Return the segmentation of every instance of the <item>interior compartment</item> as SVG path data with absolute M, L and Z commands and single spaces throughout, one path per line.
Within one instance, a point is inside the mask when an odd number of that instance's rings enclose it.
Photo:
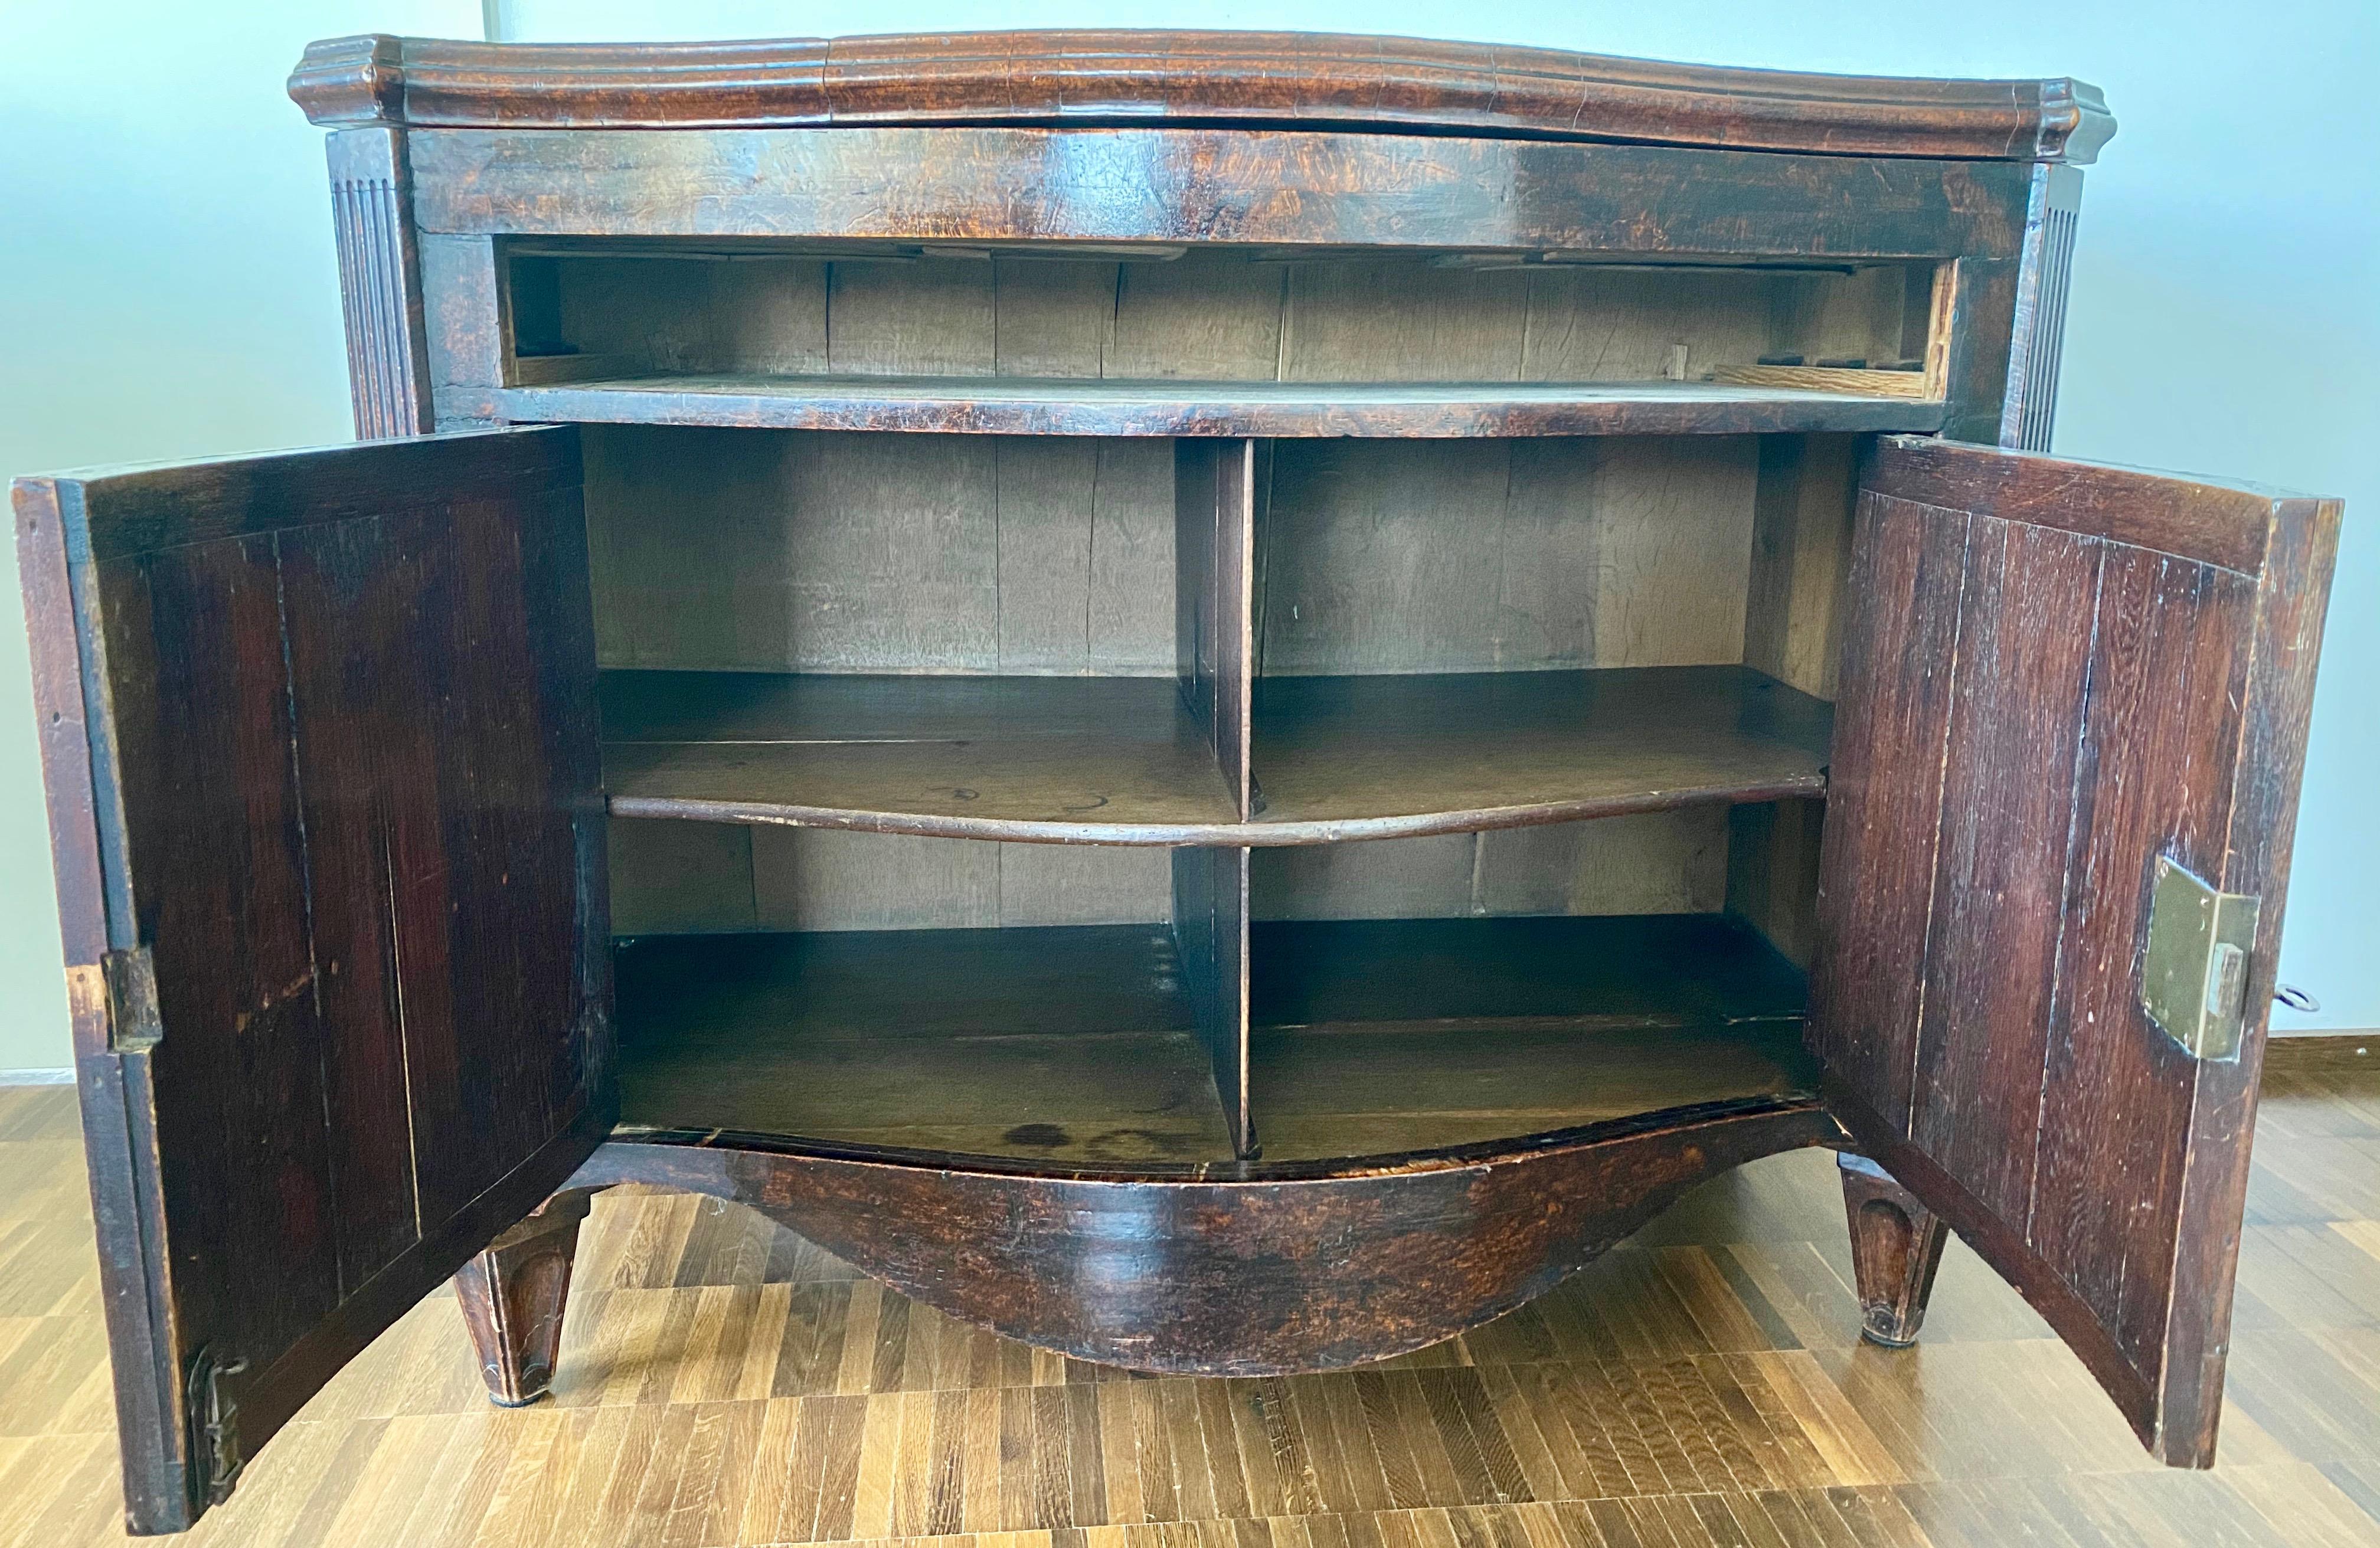
M 584 438 L 619 961 L 624 1121 L 1086 1167 L 1228 1164 L 1243 1088 L 1265 1162 L 1318 1160 L 1500 1140 L 1703 1104 L 1806 1095 L 1812 1075 L 1798 1043 L 1858 438 L 1848 435 L 1259 441 L 1249 556 L 1252 818 L 1240 826 L 1226 750 L 1180 685 L 1186 638 L 1208 625 L 1184 609 L 1238 561 L 1192 538 L 1214 468 L 1163 439 L 905 435 L 590 424 Z M 1247 865 L 1249 1035 L 1240 1086 L 1236 884 Z M 1201 827 L 1255 850 L 1179 847 Z M 1617 272 L 1614 285 L 1713 280 Z
M 663 423 L 723 418 L 785 428 L 1068 429 L 1067 414 L 1130 434 L 1479 434 L 1432 411 L 1447 395 L 1415 390 L 1451 383 L 1496 384 L 1518 402 L 1559 405 L 1560 388 L 1635 383 L 1687 403 L 1788 404 L 1808 395 L 1923 402 L 1940 399 L 1941 337 L 1936 266 L 1571 262 L 1574 255 L 1510 252 L 1273 250 L 1246 248 L 1031 244 L 965 248 L 878 243 L 602 244 L 516 242 L 505 251 L 508 326 L 503 392 L 577 386 L 512 403 L 549 416 Z M 1304 406 L 1280 428 L 1232 422 L 1235 405 L 1257 417 Z M 1904 422 L 1871 417 L 1842 429 L 1932 429 L 1922 412 Z M 1165 422 L 1163 405 L 1197 416 L 1198 429 Z M 1525 416 L 1489 433 L 1528 433 Z
M 1252 937 L 1251 1090 L 1257 1131 L 1269 1162 L 1366 1155 L 1500 1140 L 1707 1104 L 1811 1094 L 1816 1067 L 1802 1048 L 1803 975 L 1746 924 L 1717 913 L 1572 917 L 1523 916 L 1258 923 Z
M 617 962 L 623 1123 L 660 1129 L 726 1129 L 817 1141 L 1109 1167 L 1230 1162 L 1232 1146 L 1179 937 L 1164 921 L 1048 924 L 1047 919 L 1165 911 L 1166 855 L 1149 876 L 1134 850 L 1103 848 L 1072 868 L 1104 905 L 1050 907 L 1077 889 L 1003 870 L 1022 846 L 795 830 L 794 865 L 814 886 L 737 915 L 662 920 L 653 911 L 653 855 L 628 847 L 614 873 L 632 908 Z M 1806 1094 L 1814 1076 L 1800 1044 L 1801 972 L 1744 920 L 1725 915 L 1725 826 L 1650 886 L 1600 888 L 1578 850 L 1596 843 L 1649 876 L 1659 865 L 1642 841 L 1599 824 L 1569 837 L 1570 893 L 1507 891 L 1500 901 L 1530 912 L 1404 918 L 1285 918 L 1257 924 L 1251 937 L 1250 1095 L 1267 1161 L 1375 1155 L 1543 1132 L 1702 1104 Z M 1372 877 L 1375 911 L 1444 903 L 1379 884 L 1395 865 Z M 1259 853 L 1288 867 L 1309 854 L 1398 851 L 1397 842 Z M 1294 889 L 1266 883 L 1259 906 L 1298 913 Z M 727 892 L 733 868 L 720 867 L 680 900 Z M 833 882 L 853 874 L 878 879 L 861 899 Z M 622 824 L 697 833 L 737 832 L 703 824 Z M 1563 846 L 1502 861 L 1508 874 Z M 639 933 L 671 922 L 701 933 Z
M 1232 788 L 1208 733 L 1172 688 L 1180 651 L 1173 442 L 1123 439 L 907 436 L 605 426 L 586 430 L 589 508 L 609 785 L 622 813 L 1018 837 L 1023 824 L 1069 825 L 1099 841 L 1179 842 L 1234 819 Z M 1857 440 L 1855 436 L 1274 442 L 1258 460 L 1253 579 L 1255 843 L 1437 831 L 1822 792 Z
M 1822 794 L 1848 556 L 1856 437 L 1780 437 L 1273 442 L 1257 526 L 1253 765 L 1261 822 L 1336 821 L 1347 836 L 1525 823 L 1596 812 L 1637 811 Z

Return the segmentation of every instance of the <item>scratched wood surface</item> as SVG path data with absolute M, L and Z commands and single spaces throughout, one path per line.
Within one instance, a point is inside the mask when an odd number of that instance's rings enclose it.
M 2260 1115 L 2220 1467 L 2201 1474 L 2156 1467 L 2073 1357 L 1956 1242 L 1918 1349 L 1894 1354 L 1858 1345 L 1838 1186 L 1823 1152 L 1776 1156 L 1717 1182 L 1557 1292 L 1463 1339 L 1367 1371 L 1270 1382 L 1124 1378 L 977 1333 L 906 1302 L 758 1217 L 687 1196 L 601 1195 L 587 1229 L 553 1400 L 511 1413 L 486 1405 L 451 1296 L 427 1300 L 305 1409 L 189 1541 L 264 1548 L 323 1544 L 741 1544 L 937 1539 L 934 1548 L 1693 1548 L 1705 1544 L 1876 1545 L 2380 1545 L 2380 1061 L 2340 1060 L 2271 1072 Z M 0 1089 L 0 1548 L 116 1542 L 115 1454 L 80 1150 L 70 1091 Z

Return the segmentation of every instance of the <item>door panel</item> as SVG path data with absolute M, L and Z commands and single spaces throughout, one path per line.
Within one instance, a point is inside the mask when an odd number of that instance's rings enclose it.
M 2151 1449 L 2178 1465 L 2211 1462 L 2252 1118 L 2314 668 L 2339 514 L 2338 504 L 1917 438 L 1882 441 L 1863 478 L 1824 854 L 1809 1028 L 1840 1115 L 1864 1145 L 2022 1290 L 2107 1386 Z M 2236 1057 L 2197 1058 L 2157 1025 L 2141 1001 L 2150 893 L 2158 859 L 2169 857 L 2222 890 L 2263 899 L 2244 986 L 2244 1034 Z
M 130 1521 L 137 1531 L 180 1530 L 226 1487 L 228 1475 L 356 1350 L 563 1181 L 608 1129 L 609 978 L 593 654 L 576 433 L 565 428 L 410 440 L 118 474 L 21 481 L 15 497 L 87 1137 L 116 1376 Z

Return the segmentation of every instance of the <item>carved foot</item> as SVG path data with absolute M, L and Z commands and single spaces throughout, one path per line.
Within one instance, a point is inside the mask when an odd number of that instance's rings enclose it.
M 515 1408 L 532 1404 L 548 1393 L 556 1360 L 572 1264 L 579 1227 L 589 1211 L 592 1191 L 558 1192 L 526 1220 L 500 1237 L 456 1275 L 455 1284 L 491 1400 L 499 1407 Z
M 1849 1225 L 1857 1291 L 1862 1308 L 1863 1337 L 1885 1348 L 1905 1348 L 1916 1342 L 1947 1239 L 1947 1227 L 1875 1162 L 1845 1152 L 1838 1156 Z

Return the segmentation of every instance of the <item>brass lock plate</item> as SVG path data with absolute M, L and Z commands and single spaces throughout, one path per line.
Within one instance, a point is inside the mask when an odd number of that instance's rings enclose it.
M 2147 937 L 2142 963 L 2141 1000 L 2151 1019 L 2180 1046 L 2201 1059 L 2228 1059 L 2238 1057 L 2244 1029 L 2247 972 L 2260 910 L 2258 896 L 2221 892 L 2168 856 L 2155 861 Z

